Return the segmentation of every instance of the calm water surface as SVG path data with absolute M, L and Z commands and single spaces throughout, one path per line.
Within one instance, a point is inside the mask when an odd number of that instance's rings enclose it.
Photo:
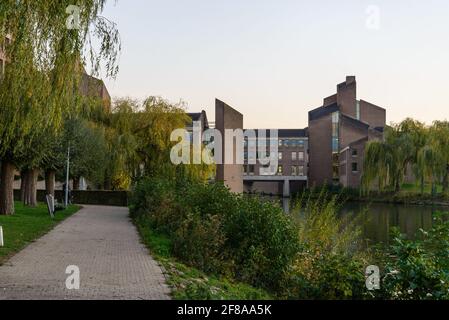
M 347 202 L 341 210 L 342 215 L 360 216 L 360 222 L 363 232 L 364 238 L 372 241 L 372 243 L 383 243 L 388 244 L 390 232 L 393 227 L 398 227 L 402 233 L 407 235 L 411 239 L 415 238 L 416 233 L 421 229 L 428 230 L 432 227 L 433 217 L 436 212 L 449 212 L 449 207 L 405 205 L 400 205 L 377 203 L 370 204 L 355 202 Z M 286 213 L 290 213 L 290 199 L 283 199 L 283 208 Z

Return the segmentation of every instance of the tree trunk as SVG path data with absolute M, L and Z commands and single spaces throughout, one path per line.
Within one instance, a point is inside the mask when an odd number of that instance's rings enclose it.
M 23 170 L 21 172 L 21 178 L 20 195 L 20 201 L 24 203 L 25 201 L 25 193 L 26 181 L 28 176 L 25 174 L 26 172 L 27 171 Z
M 421 195 L 425 194 L 424 193 L 424 176 L 422 176 L 421 179 Z
M 112 189 L 112 185 L 111 180 L 109 177 L 106 177 L 104 183 L 104 190 L 109 191 Z
M 2 161 L 1 166 L 0 189 L 0 215 L 14 215 L 14 176 L 15 166 L 10 162 L 6 161 Z
M 449 187 L 449 163 L 447 166 L 446 164 L 446 169 L 445 173 L 443 177 L 442 188 L 443 186 L 443 194 L 447 194 Z
M 37 186 L 38 170 L 36 169 L 28 169 L 25 174 L 26 176 L 25 191 L 24 189 L 25 195 L 25 199 L 24 203 L 26 206 L 35 207 L 37 206 Z
M 398 178 L 395 182 L 395 193 L 399 193 L 401 188 L 399 181 L 399 180 Z
M 79 190 L 80 186 L 80 178 L 78 177 L 74 177 L 73 180 L 73 190 Z
M 55 196 L 55 176 L 56 172 L 53 170 L 46 170 L 45 174 L 45 178 L 46 194 L 48 195 L 52 195 L 54 198 Z

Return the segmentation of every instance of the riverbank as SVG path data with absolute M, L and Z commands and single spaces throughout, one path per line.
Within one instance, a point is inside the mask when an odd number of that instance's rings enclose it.
M 295 217 L 285 214 L 280 205 L 269 201 L 262 201 L 255 197 L 245 197 L 231 193 L 223 184 L 208 184 L 180 177 L 175 180 L 154 177 L 141 180 L 134 190 L 130 208 L 131 216 L 140 230 L 143 240 L 164 267 L 175 299 L 246 299 L 254 295 L 274 297 L 278 299 L 352 299 L 356 300 L 367 299 L 447 299 L 447 269 L 448 265 L 446 241 L 449 221 L 441 214 L 429 215 L 431 222 L 427 231 L 420 230 L 421 236 L 411 239 L 397 229 L 392 233 L 388 232 L 390 241 L 381 249 L 377 246 L 367 247 L 362 234 L 364 230 L 351 215 L 340 215 L 341 201 L 324 191 L 317 193 L 318 199 L 304 198 L 306 214 Z M 378 292 L 367 291 L 365 274 L 367 265 L 378 265 L 382 271 L 382 290 Z M 401 222 L 400 216 L 388 213 L 381 215 L 376 211 L 377 218 L 386 218 L 382 223 Z
M 432 206 L 436 206 L 449 207 L 449 196 L 439 193 L 441 194 L 432 195 L 428 193 L 421 194 L 416 192 L 411 191 L 389 192 L 380 193 L 378 192 L 371 192 L 367 195 L 361 195 L 360 191 L 346 191 L 344 190 L 339 193 L 332 193 L 335 195 L 340 195 L 347 201 L 370 203 L 383 203 L 390 204 L 411 205 Z
M 337 197 L 344 201 L 349 202 L 372 203 L 379 203 L 403 205 L 435 206 L 446 207 L 449 209 L 449 195 L 445 195 L 441 193 L 434 195 L 427 193 L 422 194 L 418 192 L 411 191 L 389 192 L 385 192 L 381 193 L 377 192 L 371 192 L 367 195 L 362 195 L 359 190 L 349 189 L 340 189 L 336 190 L 325 190 L 325 191 L 329 197 Z M 308 198 L 315 199 L 320 197 L 320 190 L 307 189 L 300 193 L 293 196 L 289 199 L 294 199 Z M 251 193 L 253 194 L 245 194 L 249 196 L 270 197 L 284 199 L 280 196 L 276 196 L 260 193 L 262 194 Z
M 171 253 L 172 242 L 167 236 L 156 232 L 151 228 L 149 223 L 141 219 L 133 219 L 143 242 L 150 251 L 153 256 L 163 268 L 169 285 L 171 289 L 172 298 L 178 300 L 265 300 L 274 298 L 264 290 L 251 287 L 247 284 L 232 282 L 222 277 L 208 275 L 202 271 L 179 262 Z

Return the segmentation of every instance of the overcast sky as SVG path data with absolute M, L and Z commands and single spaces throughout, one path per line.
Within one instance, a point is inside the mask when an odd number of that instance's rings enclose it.
M 388 121 L 399 121 L 409 116 L 426 122 L 449 118 L 449 0 L 318 0 L 314 1 L 290 0 L 118 0 L 117 5 L 111 0 L 103 15 L 118 23 L 123 45 L 120 63 L 120 73 L 115 81 L 105 81 L 113 97 L 130 96 L 141 99 L 150 95 L 161 96 L 173 102 L 184 100 L 192 112 L 205 109 L 213 120 L 215 98 L 221 99 L 244 114 L 246 128 L 301 128 L 307 126 L 307 113 L 310 109 L 321 106 L 323 98 L 336 92 L 337 83 L 344 81 L 346 75 L 356 75 L 358 83 L 358 97 L 386 108 Z

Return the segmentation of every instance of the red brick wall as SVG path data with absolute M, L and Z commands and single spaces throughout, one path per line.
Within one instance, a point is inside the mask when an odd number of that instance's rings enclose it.
M 309 124 L 309 186 L 319 186 L 328 183 L 332 183 L 333 176 L 332 169 L 332 115 L 329 114 L 319 119 L 310 121 Z
M 363 100 L 360 100 L 360 114 L 361 118 L 360 120 L 367 123 L 372 127 L 374 128 L 379 127 L 385 127 L 386 123 L 386 110 L 368 102 Z
M 337 103 L 337 94 L 335 94 L 331 96 L 324 99 L 323 104 L 324 107 L 328 106 L 332 104 Z
M 354 126 L 349 123 L 345 122 L 344 118 L 341 119 L 340 128 L 340 150 L 346 148 L 349 144 L 367 136 L 368 134 L 368 129 L 364 130 L 360 128 Z
M 347 80 L 337 86 L 337 102 L 340 107 L 341 112 L 354 118 L 356 118 L 356 99 L 357 95 L 356 82 L 355 77 L 347 77 Z

